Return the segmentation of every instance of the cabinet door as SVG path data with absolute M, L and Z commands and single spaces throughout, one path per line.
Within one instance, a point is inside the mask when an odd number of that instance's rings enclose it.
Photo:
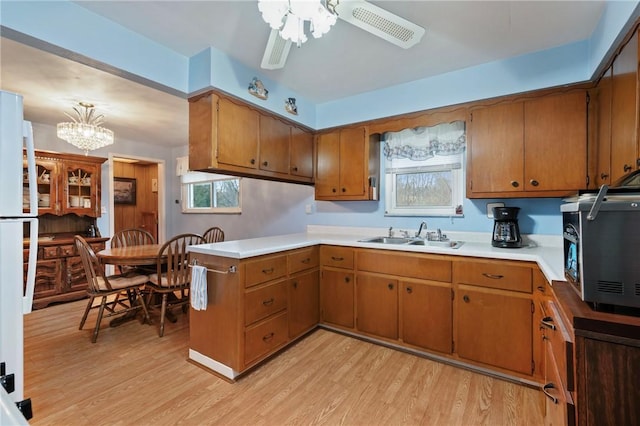
M 356 295 L 357 330 L 373 335 L 396 340 L 398 337 L 398 281 L 395 279 L 365 274 L 358 274 L 356 286 L 357 290 Z
M 85 273 L 81 258 L 77 256 L 66 258 L 64 276 L 63 282 L 65 282 L 65 291 L 78 291 L 85 290 L 87 286 L 87 282 Z
M 471 171 L 469 178 L 469 192 L 507 192 L 522 191 L 524 187 L 523 181 L 524 135 L 523 137 L 524 121 L 523 103 L 517 103 L 498 105 L 479 109 L 472 111 L 471 122 L 469 152 L 470 157 Z
M 637 32 L 624 47 L 613 63 L 612 90 L 611 137 L 611 181 L 614 182 L 637 168 L 638 148 L 637 122 L 638 118 L 638 88 L 637 84 L 638 70 L 638 37 Z
M 291 127 L 290 163 L 290 175 L 313 178 L 313 134 L 300 129 L 296 127 Z
M 86 215 L 96 217 L 99 211 L 98 207 L 99 201 L 98 188 L 100 177 L 99 166 L 94 164 L 69 162 L 64 162 L 63 165 L 64 170 L 62 176 L 64 191 L 64 195 L 61 202 L 63 214 L 72 213 L 82 216 Z
M 529 298 L 519 297 L 503 292 L 478 290 L 461 285 L 456 293 L 457 333 L 456 351 L 460 357 L 526 374 L 532 374 L 532 303 Z
M 328 323 L 350 328 L 354 328 L 354 274 L 351 272 L 326 269 L 322 271 L 321 284 L 321 310 L 322 320 Z
M 339 195 L 344 196 L 365 196 L 365 176 L 368 169 L 368 153 L 365 148 L 365 139 L 366 133 L 363 127 L 349 129 L 342 129 L 340 133 L 340 176 Z
M 319 272 L 316 270 L 289 279 L 288 292 L 289 302 L 288 307 L 289 337 L 294 338 L 309 330 L 319 323 Z
M 452 320 L 452 291 L 450 287 L 432 285 L 424 283 L 414 283 L 402 282 L 401 287 L 401 318 L 402 330 L 401 337 L 404 343 L 449 354 L 452 352 L 453 337 L 452 332 L 453 325 Z
M 260 157 L 260 161 L 259 168 L 262 170 L 288 174 L 289 170 L 289 150 L 291 134 L 291 126 L 273 117 L 261 115 L 259 116 L 260 124 L 260 139 L 259 143 Z
M 597 159 L 596 174 L 594 178 L 595 187 L 599 187 L 604 184 L 611 185 L 611 133 L 612 129 L 611 124 L 612 102 L 612 66 L 605 73 L 599 82 L 597 88 L 597 138 L 596 142 L 597 154 Z
M 217 158 L 220 163 L 253 169 L 257 168 L 259 128 L 259 116 L 258 112 L 244 106 L 239 105 L 225 98 L 220 98 L 218 102 L 218 133 Z
M 526 191 L 576 190 L 587 187 L 587 99 L 584 90 L 560 95 L 543 97 L 525 102 L 525 163 L 524 186 Z
M 317 161 L 316 168 L 315 189 L 316 197 L 334 197 L 338 194 L 338 190 L 340 183 L 340 133 L 338 132 L 319 134 L 317 141 Z
M 56 259 L 57 260 L 38 260 L 36 267 L 36 273 L 34 293 L 34 305 L 37 306 L 36 302 L 39 298 L 56 295 L 60 292 L 61 270 L 61 261 Z M 24 263 L 24 278 L 23 282 L 26 282 L 28 263 Z
M 59 200 L 58 189 L 59 179 L 58 164 L 52 161 L 36 158 L 37 189 L 38 195 L 38 214 L 58 214 L 61 207 Z M 23 209 L 25 213 L 29 212 L 27 181 L 23 181 Z M 26 160 L 23 163 L 23 175 L 27 176 L 27 165 Z

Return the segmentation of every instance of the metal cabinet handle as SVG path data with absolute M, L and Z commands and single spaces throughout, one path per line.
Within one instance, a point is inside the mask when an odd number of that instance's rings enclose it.
M 298 168 L 299 167 L 296 166 L 292 167 L 292 170 L 295 172 L 299 171 L 298 170 Z
M 530 182 L 531 185 L 535 187 L 536 187 L 540 184 L 539 183 L 537 180 L 533 179 L 531 179 Z
M 301 262 L 305 264 L 307 264 L 311 262 L 311 259 L 309 258 L 305 258 L 307 259 L 303 259 Z
M 556 330 L 556 326 L 555 325 L 552 317 L 551 317 L 548 316 L 541 319 L 541 325 L 552 330 Z
M 294 289 L 297 289 L 298 285 L 298 282 L 296 281 L 295 280 L 292 284 Z
M 345 277 L 344 281 L 347 283 L 351 282 L 350 281 L 350 278 L 349 277 Z
M 394 288 L 394 284 L 393 283 L 389 283 L 388 285 L 388 289 L 391 290 L 395 289 Z
M 274 302 L 274 298 L 270 298 L 270 299 L 264 301 L 261 303 L 265 306 L 269 306 L 273 304 Z
M 493 279 L 501 279 L 505 277 L 503 275 L 495 274 L 486 273 L 482 273 L 482 275 L 488 278 Z
M 600 177 L 603 181 L 604 180 L 608 179 L 609 175 L 610 174 L 602 173 L 601 172 Z
M 406 287 L 406 292 L 409 294 L 411 294 L 413 290 L 412 291 L 412 287 Z
M 274 333 L 272 332 L 268 334 L 264 336 L 263 336 L 262 340 L 265 342 L 267 342 L 273 339 L 274 335 Z
M 256 161 L 256 160 L 252 158 L 250 161 L 250 164 L 254 165 Z
M 544 286 L 538 286 L 537 289 L 539 291 L 542 293 L 545 293 L 546 291 Z
M 334 193 L 337 192 L 336 188 L 332 188 L 332 192 Z
M 632 166 L 627 164 L 625 164 L 623 168 L 624 172 L 629 172 L 632 168 Z
M 511 181 L 511 183 L 512 187 L 516 188 L 519 187 L 519 183 L 516 181 Z
M 268 269 L 264 269 L 261 271 L 265 274 L 272 274 L 274 272 L 274 268 L 273 267 Z
M 468 295 L 464 295 L 463 297 L 463 301 L 466 303 L 470 303 L 470 297 Z
M 334 261 L 343 261 L 344 259 L 344 257 L 339 257 L 333 256 L 330 258 Z
M 544 385 L 542 389 L 543 393 L 555 404 L 558 404 L 558 398 L 555 397 L 548 392 L 548 389 L 555 389 L 555 387 L 553 383 L 548 383 Z
M 341 189 L 343 193 L 346 192 L 346 188 L 342 187 L 344 188 Z
M 262 164 L 264 165 L 262 166 L 266 166 L 264 167 L 268 166 L 268 161 L 264 161 Z

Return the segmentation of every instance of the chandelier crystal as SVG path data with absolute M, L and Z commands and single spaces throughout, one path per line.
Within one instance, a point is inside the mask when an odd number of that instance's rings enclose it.
M 288 40 L 300 47 L 302 43 L 307 42 L 307 37 L 305 31 L 305 21 L 309 21 L 309 29 L 314 38 L 319 38 L 330 30 L 337 20 L 337 16 L 335 10 L 334 0 L 258 0 L 258 7 L 264 20 L 274 29 L 279 30 L 279 34 L 283 39 Z
M 86 156 L 90 150 L 95 150 L 114 143 L 114 135 L 113 131 L 102 127 L 104 115 L 95 115 L 95 109 L 93 104 L 83 102 L 79 102 L 80 107 L 73 107 L 77 117 L 75 117 L 65 112 L 65 115 L 70 118 L 73 122 L 65 122 L 57 124 L 57 136 L 71 144 L 85 151 Z

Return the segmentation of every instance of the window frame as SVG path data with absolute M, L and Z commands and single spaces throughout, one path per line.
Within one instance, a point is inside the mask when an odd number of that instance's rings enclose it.
M 243 180 L 241 177 L 203 173 L 199 172 L 188 172 L 181 176 L 181 197 L 182 201 L 181 205 L 182 213 L 197 214 L 240 214 L 242 210 L 242 192 Z M 238 205 L 233 207 L 216 207 L 215 185 L 217 183 L 232 180 L 238 180 Z M 209 184 L 211 187 L 211 202 L 212 206 L 208 207 L 191 207 L 193 186 L 202 184 Z

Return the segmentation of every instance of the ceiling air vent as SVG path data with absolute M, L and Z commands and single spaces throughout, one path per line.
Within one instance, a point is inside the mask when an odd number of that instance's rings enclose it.
M 425 32 L 424 28 L 417 25 L 368 2 L 360 1 L 344 1 L 338 3 L 335 8 L 337 13 L 340 18 L 348 22 L 382 38 L 400 47 L 407 49 L 416 44 L 420 41 Z
M 605 293 L 618 294 L 622 295 L 624 292 L 624 288 L 622 283 L 618 282 L 602 281 L 597 281 L 597 291 L 600 292 Z
M 636 296 L 640 296 L 640 283 L 635 283 L 634 291 L 634 295 Z
M 261 66 L 264 69 L 279 69 L 284 67 L 291 45 L 291 41 L 286 40 L 279 36 L 279 31 L 276 29 L 272 29 L 270 34 L 262 61 Z

